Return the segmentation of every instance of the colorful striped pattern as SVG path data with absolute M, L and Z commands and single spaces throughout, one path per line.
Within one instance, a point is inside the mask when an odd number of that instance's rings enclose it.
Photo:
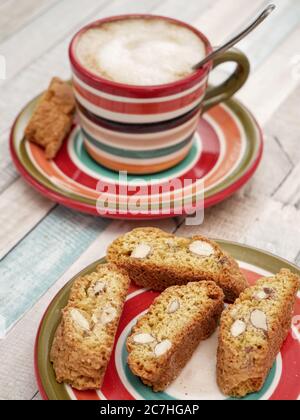
M 70 48 L 70 57 L 73 73 L 73 87 L 78 106 L 80 118 L 84 136 L 86 149 L 95 161 L 108 168 L 117 171 L 123 170 L 133 174 L 147 174 L 163 171 L 176 165 L 185 158 L 191 149 L 192 144 L 191 140 L 196 129 L 196 116 L 200 114 L 201 107 L 207 88 L 210 66 L 205 67 L 186 78 L 171 84 L 153 87 L 127 86 L 97 77 L 82 66 L 76 56 L 76 43 L 85 29 L 75 36 Z M 146 138 L 138 137 L 144 144 L 136 138 L 124 134 L 128 130 L 137 134 L 141 129 L 148 134 Z M 211 48 L 204 36 L 194 28 L 190 28 L 205 44 L 208 52 Z M 128 15 L 102 21 L 92 24 L 97 26 L 115 19 L 129 19 Z M 159 133 L 163 134 L 159 149 L 157 146 Z M 112 123 L 117 123 L 117 130 L 114 129 Z M 108 143 L 112 138 L 113 144 L 109 146 Z M 181 22 L 176 22 L 181 25 L 188 26 Z
M 213 205 L 229 196 L 247 181 L 256 169 L 262 155 L 262 137 L 259 128 L 247 110 L 233 99 L 225 105 L 220 105 L 211 110 L 199 121 L 193 114 L 197 127 L 197 131 L 193 138 L 191 145 L 192 149 L 185 159 L 170 169 L 150 175 L 129 176 L 126 182 L 119 179 L 119 174 L 96 163 L 87 152 L 81 130 L 76 125 L 56 159 L 50 162 L 45 159 L 44 152 L 39 147 L 23 140 L 23 128 L 34 109 L 35 101 L 30 104 L 19 117 L 14 128 L 11 145 L 15 162 L 26 178 L 40 191 L 46 195 L 68 206 L 94 214 L 105 210 L 105 215 L 114 218 L 133 217 L 128 207 L 137 191 L 137 187 L 143 186 L 142 193 L 139 193 L 140 211 L 135 217 L 140 218 L 158 218 L 177 214 L 184 214 L 183 201 L 190 202 L 194 211 L 203 191 L 204 182 L 205 206 Z M 133 145 L 137 143 L 139 151 L 143 151 L 144 139 L 148 137 L 147 133 L 131 134 Z M 106 208 L 99 207 L 99 198 L 107 197 Z M 181 128 L 172 127 L 171 132 L 182 135 Z M 176 185 L 171 194 L 167 187 L 175 181 Z M 122 137 L 129 135 L 120 131 L 112 134 Z M 113 142 L 108 142 L 106 138 L 102 144 L 112 147 Z M 164 135 L 168 138 L 169 130 L 165 130 Z M 124 188 L 130 184 L 132 190 Z M 159 141 L 155 148 L 159 151 Z M 99 129 L 109 131 L 107 127 Z M 125 159 L 131 159 L 128 155 Z M 127 153 L 132 151 L 127 149 Z

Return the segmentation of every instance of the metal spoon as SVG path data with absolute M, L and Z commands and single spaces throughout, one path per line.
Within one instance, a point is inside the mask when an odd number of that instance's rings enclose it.
M 214 51 L 193 67 L 194 70 L 198 70 L 208 62 L 214 59 L 235 45 L 241 40 L 245 37 L 251 32 L 267 18 L 275 9 L 277 5 L 271 4 L 266 8 L 252 24 L 225 44 L 219 48 Z

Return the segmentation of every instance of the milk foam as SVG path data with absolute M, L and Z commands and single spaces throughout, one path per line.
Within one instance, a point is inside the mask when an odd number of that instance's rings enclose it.
M 87 30 L 78 41 L 76 48 L 76 54 L 81 64 L 95 74 L 113 81 L 133 85 L 158 85 L 176 81 L 192 73 L 192 66 L 205 57 L 205 46 L 201 39 L 193 32 L 186 28 L 161 19 L 146 19 L 139 18 L 118 21 L 104 24 L 98 27 Z

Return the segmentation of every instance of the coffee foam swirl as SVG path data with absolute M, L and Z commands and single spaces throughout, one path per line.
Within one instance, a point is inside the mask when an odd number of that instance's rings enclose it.
M 104 24 L 96 28 L 91 28 L 84 33 L 79 40 L 76 47 L 76 54 L 81 64 L 94 74 L 113 81 L 133 85 L 159 85 L 176 81 L 185 77 L 192 73 L 192 66 L 205 56 L 205 46 L 202 40 L 193 32 L 187 28 L 158 18 L 148 19 L 137 18 L 133 19 L 122 20 Z

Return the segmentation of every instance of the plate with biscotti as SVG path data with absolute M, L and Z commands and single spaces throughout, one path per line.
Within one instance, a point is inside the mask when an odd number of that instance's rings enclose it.
M 202 236 L 190 238 L 178 237 L 155 228 L 138 228 L 120 237 L 109 246 L 106 257 L 89 266 L 68 283 L 53 300 L 42 319 L 36 340 L 35 353 L 35 369 L 39 389 L 44 399 L 55 400 L 219 400 L 234 399 L 257 400 L 298 400 L 300 395 L 300 347 L 299 343 L 300 295 L 300 271 L 298 267 L 278 257 L 257 249 L 223 240 L 214 241 Z

